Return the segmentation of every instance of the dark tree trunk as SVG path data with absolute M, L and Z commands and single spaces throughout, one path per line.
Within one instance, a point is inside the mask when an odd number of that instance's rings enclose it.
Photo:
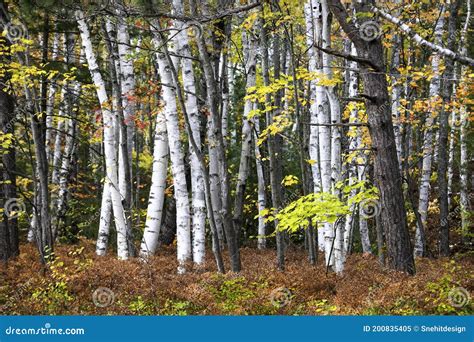
M 166 197 L 166 203 L 163 222 L 160 230 L 159 239 L 160 244 L 168 245 L 172 244 L 175 238 L 176 234 L 176 203 L 174 197 Z
M 16 157 L 14 144 L 12 143 L 7 150 L 0 149 L 1 158 L 0 171 L 0 205 L 3 210 L 0 220 L 0 261 L 6 262 L 9 259 L 19 254 L 19 245 L 17 219 L 14 215 L 9 216 L 9 207 L 16 206 Z M 6 85 L 10 76 L 6 73 L 0 80 L 0 134 L 14 134 L 14 126 L 16 120 L 14 110 L 14 100 L 11 95 L 7 92 Z M 0 63 L 9 63 L 9 57 L 6 53 L 1 55 Z M 9 46 L 9 42 L 5 37 L 0 37 L 0 44 L 3 46 Z M 9 19 L 5 18 L 6 13 L 0 13 L 2 22 L 5 22 Z M 7 9 L 4 1 L 0 0 L 0 8 Z
M 35 196 L 38 196 L 34 210 L 34 214 L 36 217 L 36 228 L 35 235 L 42 262 L 45 263 L 52 256 L 53 248 L 53 236 L 51 226 L 51 221 L 49 209 L 49 204 L 48 171 L 48 165 L 45 142 L 41 121 L 39 118 L 39 112 L 35 104 L 36 100 L 31 89 L 26 89 L 27 111 L 31 117 L 31 129 L 32 129 L 36 160 L 35 170 L 37 179 L 36 182 Z
M 380 264 L 383 265 L 385 264 L 385 255 L 384 248 L 385 250 L 384 237 L 384 231 L 380 215 L 376 215 L 376 231 L 377 249 L 377 253 L 378 259 Z
M 0 221 L 0 260 L 5 262 L 10 258 L 18 255 L 19 252 L 17 220 L 15 215 L 9 215 L 9 209 L 16 205 L 16 189 L 15 150 L 13 142 L 6 151 L 0 149 L 2 157 L 2 162 L 0 166 L 0 204 L 3 211 Z M 14 134 L 14 125 L 15 121 L 14 110 L 14 102 L 11 96 L 5 91 L 3 86 L 6 82 L 5 78 L 1 79 L 0 94 L 0 126 L 1 130 L 0 134 Z
M 369 41 L 362 39 L 357 28 L 339 0 L 329 0 L 329 6 L 344 30 L 356 47 L 359 57 L 366 59 L 365 63 L 359 62 L 361 68 L 364 94 L 369 125 L 369 131 L 375 152 L 374 168 L 375 178 L 380 192 L 381 222 L 385 231 L 387 254 L 387 263 L 390 268 L 414 274 L 415 269 L 407 223 L 406 213 L 402 188 L 402 178 L 399 170 L 393 126 L 390 110 L 390 105 L 385 70 L 383 47 L 380 38 Z M 370 12 L 369 7 L 365 4 L 358 3 L 356 9 L 358 13 Z
M 38 98 L 36 93 L 36 89 L 31 85 L 27 85 L 24 90 L 26 99 L 25 110 L 31 118 L 31 127 L 34 144 L 35 158 L 35 177 L 34 181 L 35 185 L 35 204 L 33 210 L 36 220 L 36 225 L 34 233 L 42 263 L 46 262 L 48 257 L 52 256 L 53 248 L 53 241 L 49 208 L 48 169 L 48 164 L 45 141 L 45 119 L 41 112 Z M 29 56 L 28 52 L 17 52 L 16 55 L 21 65 L 29 67 Z M 0 11 L 1 20 L 4 25 L 10 22 L 4 1 L 0 0 L 0 4 L 3 11 Z M 16 232 L 15 234 L 8 234 L 10 239 L 18 239 Z M 2 86 L 6 83 L 1 82 Z
M 279 157 L 281 154 L 281 146 L 282 144 L 281 137 L 277 135 L 275 136 L 270 135 L 267 137 L 268 157 L 270 166 L 269 168 L 271 191 L 272 206 L 278 210 L 282 208 L 282 188 L 281 184 L 282 178 L 281 162 Z M 263 23 L 261 37 L 263 50 L 262 64 L 264 85 L 267 86 L 270 84 L 268 47 L 269 47 L 267 34 L 265 27 Z M 283 271 L 285 267 L 285 246 L 284 233 L 277 230 L 276 233 L 277 259 L 277 265 L 279 270 Z M 274 38 L 273 51 L 274 77 L 276 79 L 280 77 L 280 39 L 276 34 Z M 267 126 L 272 125 L 274 112 L 267 111 L 266 116 L 266 122 Z M 275 95 L 275 100 L 274 104 L 276 108 L 280 108 L 281 104 L 281 93 Z M 267 95 L 265 101 L 268 106 L 271 102 L 270 95 Z M 278 227 L 278 221 L 274 220 L 276 230 Z

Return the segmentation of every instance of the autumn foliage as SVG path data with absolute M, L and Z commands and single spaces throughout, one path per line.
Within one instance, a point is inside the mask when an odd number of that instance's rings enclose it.
M 348 258 L 346 272 L 341 276 L 327 272 L 321 264 L 315 267 L 308 264 L 306 252 L 291 246 L 287 255 L 287 271 L 277 272 L 273 251 L 242 248 L 243 271 L 239 274 L 229 273 L 223 275 L 216 272 L 210 250 L 207 254 L 206 268 L 182 275 L 175 274 L 177 264 L 173 247 L 165 247 L 154 257 L 145 262 L 139 259 L 124 261 L 117 260 L 114 256 L 98 257 L 94 255 L 94 242 L 89 240 L 82 240 L 78 245 L 58 246 L 55 260 L 46 272 L 37 260 L 32 245 L 23 246 L 20 257 L 1 269 L 0 276 L 4 280 L 0 289 L 0 314 L 9 314 L 126 315 L 130 314 L 149 315 L 247 315 L 304 315 L 393 314 L 397 315 L 436 314 L 465 315 L 474 313 L 471 303 L 459 308 L 453 306 L 449 297 L 451 292 L 457 288 L 462 287 L 472 292 L 474 283 L 468 272 L 473 266 L 472 258 L 459 256 L 455 262 L 447 259 L 418 259 L 418 274 L 414 277 L 382 268 L 373 255 L 352 255 Z M 97 288 L 108 288 L 115 294 L 113 303 L 104 307 L 96 306 L 91 298 Z

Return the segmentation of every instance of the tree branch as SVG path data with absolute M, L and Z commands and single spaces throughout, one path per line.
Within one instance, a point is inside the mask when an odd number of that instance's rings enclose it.
M 326 124 L 320 123 L 314 123 L 302 122 L 302 124 L 312 126 L 316 126 L 335 127 L 352 127 L 350 126 L 359 127 L 367 127 L 370 125 L 367 123 L 330 123 Z
M 474 59 L 464 56 L 461 54 L 428 41 L 413 31 L 408 25 L 404 23 L 399 19 L 384 11 L 374 6 L 373 5 L 372 10 L 378 14 L 398 27 L 415 41 L 418 45 L 427 47 L 428 48 L 454 60 L 460 63 L 465 65 L 474 66 Z
M 154 11 L 151 13 L 144 13 L 140 11 L 132 11 L 124 9 L 123 14 L 127 17 L 134 17 L 139 16 L 147 18 L 155 18 L 160 17 L 172 19 L 177 20 L 184 22 L 194 22 L 205 23 L 211 21 L 220 19 L 237 14 L 241 12 L 245 12 L 262 5 L 259 1 L 257 1 L 246 5 L 237 7 L 212 15 L 197 17 L 187 16 L 183 15 L 179 15 L 173 14 L 169 12 L 162 12 Z M 116 16 L 115 12 L 104 7 L 103 11 L 109 15 Z
M 356 62 L 370 67 L 376 71 L 380 72 L 384 72 L 379 67 L 370 60 L 365 58 L 353 55 L 347 53 L 325 48 L 315 45 L 312 46 L 316 47 L 319 51 L 320 50 L 324 52 L 335 56 L 344 58 L 348 60 Z

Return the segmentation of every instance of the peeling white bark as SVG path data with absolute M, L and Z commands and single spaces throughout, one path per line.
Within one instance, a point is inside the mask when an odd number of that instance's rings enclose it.
M 254 107 L 254 103 L 247 99 L 244 105 L 241 147 L 240 161 L 236 189 L 234 216 L 234 228 L 239 233 L 242 226 L 242 216 L 243 212 L 245 187 L 249 173 L 249 161 L 251 153 L 251 147 L 252 133 L 251 120 L 248 116 Z M 245 63 L 246 89 L 250 89 L 256 85 L 256 64 L 257 42 L 253 33 L 254 32 L 243 31 L 242 36 Z
M 134 142 L 135 126 L 134 115 L 135 117 L 136 104 L 134 99 L 135 83 L 134 71 L 133 66 L 133 62 L 130 57 L 132 50 L 130 46 L 130 39 L 125 20 L 119 13 L 116 27 L 117 29 L 117 45 L 119 61 L 119 65 L 117 69 L 118 78 L 120 85 L 124 119 L 126 127 L 127 137 L 127 152 L 129 169 L 129 173 L 132 177 L 132 154 Z M 119 175 L 120 191 L 122 195 L 126 193 L 126 189 L 128 180 L 125 179 L 125 175 Z M 119 155 L 119 159 L 123 158 L 122 152 Z M 120 135 L 121 142 L 122 144 L 122 135 Z
M 192 200 L 192 247 L 193 261 L 198 265 L 203 265 L 205 260 L 205 242 L 206 204 L 205 199 L 204 176 L 198 157 L 191 143 L 190 145 L 191 178 Z M 191 53 L 188 34 L 181 22 L 176 21 L 175 25 L 178 32 L 174 40 L 176 44 L 178 55 L 185 56 L 181 60 L 183 86 L 185 93 L 185 103 L 186 111 L 188 115 L 194 141 L 199 148 L 201 147 L 201 134 L 198 102 L 197 100 L 195 78 L 192 60 L 190 59 Z M 176 12 L 179 15 L 184 13 L 183 4 L 181 0 L 173 0 L 173 5 Z
M 45 135 L 46 147 L 45 145 L 48 161 L 51 161 L 52 157 L 52 149 L 51 151 L 52 138 L 54 137 L 53 126 L 53 116 L 56 94 L 58 87 L 55 80 L 53 79 L 50 84 L 48 94 L 46 109 L 46 117 L 45 121 L 46 129 Z M 60 37 L 58 33 L 54 34 L 51 60 L 53 61 L 57 60 L 60 40 Z
M 258 117 L 255 117 L 253 121 L 254 123 L 254 130 L 253 134 L 254 142 L 255 155 L 257 174 L 257 185 L 258 189 L 257 204 L 258 212 L 260 212 L 266 208 L 265 184 L 264 173 L 262 158 L 259 146 L 257 144 L 258 137 L 260 133 L 260 122 Z M 259 215 L 258 220 L 258 232 L 257 245 L 258 249 L 262 249 L 266 248 L 266 227 L 265 218 Z M 254 102 L 254 110 L 258 106 Z
M 173 85 L 172 71 L 165 54 L 161 50 L 156 54 L 158 63 L 161 81 L 164 85 L 162 90 L 169 146 L 174 188 L 174 195 L 176 200 L 177 220 L 177 257 L 179 264 L 178 269 L 178 273 L 186 273 L 185 263 L 191 259 L 192 250 L 191 246 L 190 213 L 189 197 L 185 173 L 184 158 L 180 136 L 175 88 L 166 85 Z M 165 43 L 158 33 L 155 37 L 158 47 Z
M 351 240 L 353 235 L 354 217 L 353 212 L 355 215 L 355 205 L 351 205 L 350 210 L 350 214 L 346 216 L 344 236 L 344 256 L 346 257 L 350 247 Z M 358 90 L 357 63 L 353 62 L 349 62 L 348 65 L 349 69 L 348 76 L 348 96 L 352 98 L 357 96 Z M 348 165 L 348 171 L 349 185 L 353 185 L 353 179 L 358 177 L 357 167 L 353 162 Z M 355 106 L 350 112 L 350 117 L 349 121 L 352 123 L 358 122 L 358 111 Z M 350 136 L 349 149 L 354 151 L 358 146 L 358 141 L 357 137 Z M 350 127 L 348 132 L 359 134 L 356 127 Z M 356 54 L 355 47 L 350 43 L 350 49 L 351 54 Z M 355 196 L 357 192 L 356 190 L 351 190 L 350 197 Z
M 425 245 L 424 230 L 426 226 L 430 192 L 430 182 L 432 171 L 432 164 L 434 149 L 434 126 L 436 121 L 433 107 L 427 114 L 425 125 L 425 133 L 423 145 L 423 157 L 420 183 L 418 211 L 421 219 L 421 226 L 417 222 L 415 237 L 414 256 L 423 256 L 425 252 Z M 429 89 L 429 101 L 433 102 L 439 99 L 440 83 L 440 55 L 436 53 L 432 55 L 431 66 L 434 76 L 431 81 Z M 436 26 L 434 34 L 436 43 L 441 43 L 444 24 L 444 10 L 443 10 Z
M 71 170 L 70 168 L 76 144 L 76 140 L 77 136 L 76 131 L 76 121 L 74 107 L 72 102 L 79 97 L 81 84 L 79 82 L 75 82 L 74 86 L 73 86 L 69 95 L 69 99 L 66 99 L 68 111 L 70 117 L 67 121 L 67 127 L 65 140 L 64 153 L 59 174 L 59 188 L 57 200 L 55 223 L 53 226 L 53 237 L 56 237 L 60 222 L 59 221 L 64 215 L 67 206 L 68 194 L 68 181 Z
M 468 147 L 468 142 L 469 134 L 471 133 L 470 128 L 469 112 L 466 104 L 462 104 L 460 112 L 460 190 L 461 222 L 461 227 L 463 238 L 464 239 L 469 232 L 469 229 L 472 228 L 470 218 L 472 214 L 470 205 L 469 182 L 469 163 L 470 161 Z M 471 1 L 467 0 L 467 9 L 466 18 L 461 35 L 461 53 L 464 57 L 467 53 L 467 37 L 471 14 Z M 461 78 L 468 72 L 467 68 L 463 66 L 461 69 Z
M 99 256 L 105 256 L 107 251 L 108 242 L 110 231 L 110 223 L 112 212 L 112 204 L 110 187 L 110 183 L 106 177 L 103 187 L 100 214 L 99 228 L 98 232 L 98 236 L 96 244 L 96 254 Z
M 448 184 L 448 206 L 450 206 L 453 194 L 452 183 L 453 185 L 454 169 L 455 147 L 455 142 L 459 137 L 459 130 L 457 126 L 458 119 L 458 115 L 457 110 L 453 108 L 451 112 L 451 121 L 449 147 L 449 155 L 447 176 Z M 457 97 L 456 96 L 457 85 L 457 76 L 455 72 L 454 76 L 455 80 L 453 82 L 453 98 Z
M 310 125 L 309 150 L 310 159 L 314 162 L 311 166 L 314 188 L 314 192 L 322 192 L 320 149 L 319 140 L 319 134 L 320 128 L 315 124 L 319 123 L 318 115 L 322 109 L 322 101 L 325 96 L 323 88 L 316 80 L 310 82 L 309 88 L 311 105 L 310 110 L 310 123 L 314 125 Z M 313 45 L 320 45 L 321 35 L 321 14 L 315 10 L 317 4 L 317 0 L 309 0 L 305 5 L 306 35 L 306 39 L 308 47 L 308 54 L 309 61 L 308 70 L 311 72 L 322 72 L 320 67 L 322 64 L 319 51 Z M 324 228 L 317 229 L 318 239 L 318 247 L 323 252 L 325 244 L 324 233 Z
M 163 112 L 157 114 L 155 131 L 153 157 L 153 165 L 151 182 L 145 227 L 142 241 L 140 251 L 142 257 L 147 257 L 154 254 L 158 247 L 158 240 L 163 217 L 163 208 L 165 196 L 167 172 L 168 168 L 169 150 L 165 116 Z
M 84 13 L 80 10 L 76 10 L 75 15 L 78 25 L 82 41 L 84 51 L 89 68 L 90 73 L 94 83 L 99 101 L 103 117 L 104 133 L 104 149 L 107 181 L 110 182 L 110 189 L 114 219 L 117 232 L 117 245 L 118 257 L 121 259 L 128 259 L 129 255 L 127 239 L 127 228 L 125 215 L 118 186 L 117 154 L 116 141 L 116 136 L 114 126 L 114 117 L 109 108 L 109 101 L 104 81 L 100 72 L 96 56 L 93 50 L 89 29 L 85 20 Z
M 55 137 L 54 148 L 53 152 L 52 173 L 51 180 L 52 184 L 59 184 L 59 177 L 60 167 L 62 156 L 62 147 L 64 139 L 64 132 L 66 119 L 64 118 L 65 114 L 65 105 L 66 91 L 67 93 L 66 87 L 63 87 L 61 91 L 61 103 L 59 107 L 58 120 Z

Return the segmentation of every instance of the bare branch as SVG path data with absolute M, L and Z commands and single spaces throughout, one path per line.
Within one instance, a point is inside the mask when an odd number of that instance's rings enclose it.
M 373 11 L 392 23 L 398 27 L 415 41 L 418 45 L 426 47 L 456 61 L 462 64 L 467 65 L 474 66 L 474 59 L 468 57 L 461 54 L 428 41 L 413 31 L 408 25 L 404 23 L 399 19 L 384 11 L 374 6 L 372 8 Z
M 357 127 L 367 127 L 370 125 L 367 123 L 330 123 L 326 124 L 318 123 L 314 123 L 302 122 L 302 124 L 312 126 L 317 126 L 336 127 L 352 127 L 350 126 Z
M 339 57 L 345 58 L 345 59 L 359 63 L 363 65 L 368 66 L 375 70 L 375 71 L 382 72 L 384 71 L 382 70 L 370 60 L 365 58 L 338 51 L 333 50 L 320 47 L 321 46 L 314 45 L 317 49 L 329 54 Z

